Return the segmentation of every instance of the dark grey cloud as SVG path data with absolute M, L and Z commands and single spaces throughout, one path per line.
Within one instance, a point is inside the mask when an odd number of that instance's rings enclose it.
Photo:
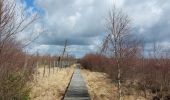
M 83 56 L 85 53 L 95 51 L 98 49 L 94 49 L 99 43 L 103 33 L 104 33 L 104 29 L 103 24 L 107 7 L 107 3 L 102 1 L 104 0 L 90 0 L 86 1 L 80 0 L 73 0 L 75 1 L 69 0 L 45 0 L 47 1 L 41 0 L 35 0 L 35 5 L 39 8 L 43 10 L 43 13 L 39 14 L 42 15 L 40 20 L 37 24 L 41 26 L 41 30 L 44 27 L 47 31 L 40 35 L 40 36 L 35 42 L 33 45 L 31 45 L 29 49 L 32 53 L 37 51 L 43 54 L 45 53 L 50 54 L 57 54 L 61 53 L 66 39 L 68 40 L 69 47 L 68 51 L 72 54 L 74 54 L 79 57 Z
M 65 42 L 66 39 L 68 41 L 68 45 L 89 45 L 93 43 L 93 40 L 90 38 L 76 37 L 63 38 L 61 37 L 62 38 L 59 37 L 55 38 L 57 37 L 52 38 L 54 37 L 46 37 L 46 38 L 45 40 L 43 36 L 42 39 L 41 39 L 37 42 L 42 45 L 56 45 L 63 46 Z
M 40 38 L 37 42 L 40 44 L 51 45 L 63 45 L 65 40 L 65 39 L 69 39 L 70 45 L 89 45 L 95 42 L 95 38 L 99 36 L 104 31 L 103 22 L 105 16 L 106 6 L 104 5 L 103 4 L 102 0 L 90 0 L 86 1 L 78 0 L 71 1 L 73 0 L 50 0 L 46 1 L 40 0 L 36 0 L 36 5 L 44 9 L 45 13 L 42 19 L 42 21 L 44 25 L 48 30 L 48 32 L 42 36 Z
M 99 44 L 103 37 L 105 32 L 104 27 L 104 20 L 107 14 L 108 10 L 111 6 L 113 4 L 113 0 L 35 0 L 35 5 L 40 8 L 44 10 L 41 21 L 39 23 L 47 29 L 47 32 L 41 35 L 39 39 L 35 42 L 35 47 L 32 47 L 32 52 L 40 49 L 44 52 L 52 52 L 61 51 L 61 49 L 64 44 L 65 39 L 68 39 L 70 47 L 70 52 L 78 55 L 79 56 L 84 54 L 89 51 L 95 50 L 96 44 Z M 133 33 L 140 38 L 144 38 L 145 43 L 149 45 L 155 41 L 162 43 L 170 44 L 170 14 L 169 16 L 170 8 L 170 0 L 115 0 L 117 6 L 121 8 L 128 14 L 132 21 Z M 80 50 L 74 49 L 80 47 L 82 48 Z

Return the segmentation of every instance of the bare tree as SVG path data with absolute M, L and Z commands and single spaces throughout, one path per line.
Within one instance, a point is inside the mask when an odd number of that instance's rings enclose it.
M 128 39 L 130 26 L 130 21 L 127 15 L 122 12 L 122 10 L 118 9 L 114 6 L 113 9 L 110 10 L 109 15 L 106 19 L 107 23 L 106 26 L 107 34 L 105 39 L 103 43 L 103 46 L 102 51 L 107 52 L 108 50 L 110 55 L 111 54 L 116 63 L 117 71 L 117 78 L 118 92 L 119 96 L 118 97 L 119 100 L 122 100 L 122 96 L 121 81 L 121 76 L 122 72 L 121 71 L 123 63 L 123 59 L 125 55 L 125 49 L 127 44 L 126 41 L 127 37 Z
M 29 80 L 33 73 L 35 66 L 35 62 L 32 60 L 27 58 L 25 61 L 25 59 L 28 55 L 21 50 L 23 50 L 23 46 L 21 42 L 17 41 L 16 42 L 16 38 L 17 34 L 21 33 L 32 23 L 36 20 L 37 16 L 37 14 L 34 15 L 29 17 L 25 15 L 25 10 L 21 8 L 16 4 L 16 0 L 0 0 L 0 87 L 0 99 L 3 100 L 18 99 L 22 99 L 22 96 L 24 96 L 23 90 L 24 92 L 26 88 L 26 83 L 31 80 Z
M 25 29 L 32 23 L 37 19 L 37 14 L 34 15 L 30 17 L 29 18 L 25 16 L 24 12 L 25 11 L 21 9 L 23 8 L 18 8 L 16 4 L 16 1 L 14 0 L 8 1 L 10 0 L 0 0 L 0 57 L 2 58 L 3 53 L 5 53 L 11 50 L 5 49 L 8 45 L 10 43 L 15 41 L 14 39 L 17 34 L 22 32 Z M 3 62 L 0 62 L 1 66 Z M 21 14 L 16 14 L 16 13 L 20 13 Z M 21 11 L 16 11 L 19 10 Z

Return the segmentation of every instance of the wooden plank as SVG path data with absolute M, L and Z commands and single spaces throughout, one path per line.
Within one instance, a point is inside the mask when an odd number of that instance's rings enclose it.
M 86 84 L 82 76 L 79 68 L 77 68 L 74 72 L 73 76 L 71 80 L 71 82 L 65 95 L 64 100 L 90 100 L 90 99 L 86 85 Z

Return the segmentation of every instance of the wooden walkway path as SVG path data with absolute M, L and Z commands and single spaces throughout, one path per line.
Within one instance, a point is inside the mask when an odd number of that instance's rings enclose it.
M 82 76 L 79 68 L 77 68 L 74 72 L 72 77 L 71 82 L 69 86 L 67 91 L 66 92 L 64 99 L 65 100 L 90 100 L 90 99 L 86 85 L 84 80 Z

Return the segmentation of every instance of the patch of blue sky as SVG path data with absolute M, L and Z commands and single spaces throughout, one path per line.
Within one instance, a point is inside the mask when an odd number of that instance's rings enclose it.
M 26 9 L 32 8 L 31 9 L 36 12 L 37 12 L 41 15 L 45 14 L 44 13 L 43 9 L 39 7 L 35 4 L 35 0 L 21 0 L 22 2 L 22 3 L 26 4 Z

